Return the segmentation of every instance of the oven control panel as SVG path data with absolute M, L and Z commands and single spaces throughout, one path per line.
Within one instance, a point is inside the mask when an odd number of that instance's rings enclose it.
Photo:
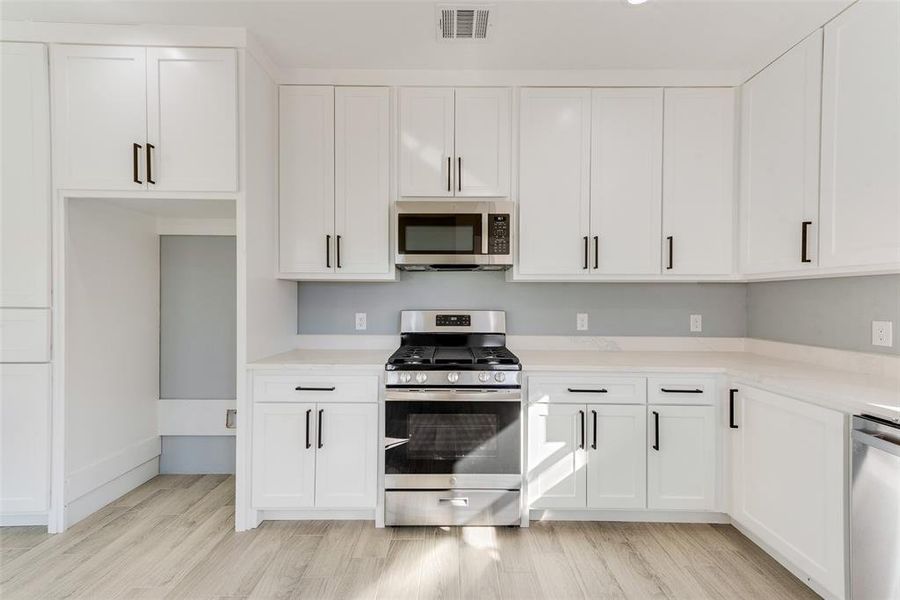
M 441 327 L 457 327 L 462 326 L 467 327 L 471 326 L 471 315 L 465 314 L 439 314 L 435 316 L 435 325 Z
M 488 214 L 488 253 L 492 255 L 508 255 L 510 252 L 510 214 Z

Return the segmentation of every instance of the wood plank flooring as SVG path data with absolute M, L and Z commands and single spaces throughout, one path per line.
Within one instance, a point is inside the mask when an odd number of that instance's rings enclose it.
M 405 598 L 466 599 L 656 599 L 670 600 L 818 598 L 808 588 L 736 530 L 728 525 L 555 522 L 533 523 L 531 528 L 411 528 L 375 529 L 372 522 L 346 521 L 267 522 L 254 531 L 234 533 L 233 478 L 225 476 L 158 476 L 60 535 L 51 536 L 39 527 L 0 527 L 0 597 L 4 600 L 42 598 L 148 599 L 155 598 L 401 599 Z

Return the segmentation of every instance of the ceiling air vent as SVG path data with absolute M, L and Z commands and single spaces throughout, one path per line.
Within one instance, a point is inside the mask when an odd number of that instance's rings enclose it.
M 486 6 L 437 6 L 438 36 L 440 40 L 486 40 L 488 32 L 490 8 Z

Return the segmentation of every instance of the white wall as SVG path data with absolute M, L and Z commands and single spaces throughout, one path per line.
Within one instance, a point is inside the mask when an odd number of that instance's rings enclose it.
M 66 247 L 66 329 L 65 333 L 66 479 L 67 522 L 68 526 L 157 473 L 160 442 L 157 432 L 156 403 L 159 397 L 159 244 L 155 217 L 96 200 L 69 200 Z
M 278 243 L 278 87 L 252 56 L 248 52 L 245 72 L 246 90 L 246 165 L 245 222 L 247 295 L 246 306 L 247 360 L 252 361 L 292 348 L 292 338 L 296 328 L 296 283 L 275 279 Z

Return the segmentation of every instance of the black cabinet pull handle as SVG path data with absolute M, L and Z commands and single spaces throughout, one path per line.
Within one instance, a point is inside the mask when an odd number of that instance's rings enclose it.
M 583 410 L 579 410 L 580 419 L 581 435 L 581 439 L 580 448 L 583 449 L 585 448 L 586 435 L 585 430 L 585 413 Z
M 676 389 L 660 388 L 660 391 L 664 393 L 673 393 L 694 394 L 701 394 L 705 392 L 701 389 Z
M 337 234 L 336 239 L 336 264 L 337 268 L 342 268 L 341 261 L 341 236 Z
M 588 258 L 589 250 L 589 237 L 584 235 L 583 240 L 584 245 L 583 268 L 585 270 L 589 268 Z
M 674 259 L 673 236 L 667 236 L 668 252 L 668 263 L 666 267 L 667 271 L 673 269 Z
M 305 391 L 330 392 L 335 391 L 336 388 L 334 386 L 328 387 L 313 387 L 297 386 L 294 391 Z
M 592 409 L 593 431 L 592 449 L 597 450 L 597 411 Z
M 306 424 L 305 428 L 306 440 L 305 446 L 307 450 L 311 447 L 309 425 L 310 427 L 310 420 L 312 409 L 308 409 L 306 412 Z
M 452 189 L 451 182 L 451 173 L 452 169 L 451 164 L 451 157 L 447 156 L 447 190 L 449 193 Z
M 329 268 L 331 267 L 330 258 L 331 235 L 326 235 L 326 267 Z
M 139 178 L 139 153 L 142 147 L 141 144 L 133 143 L 133 179 L 134 183 L 139 184 L 143 183 Z
M 801 263 L 808 263 L 812 262 L 808 255 L 808 227 L 813 223 L 810 221 L 803 221 L 801 227 Z
M 155 185 L 155 181 L 152 177 L 152 158 L 153 150 L 155 150 L 155 146 L 149 143 L 146 144 L 147 149 L 146 158 L 147 182 Z
M 322 429 L 323 417 L 324 409 L 319 409 L 318 413 L 317 434 L 317 447 L 322 449 L 323 445 L 322 434 Z
M 599 269 L 599 236 L 594 236 L 593 241 L 594 239 L 594 269 Z
M 458 191 L 462 191 L 462 161 L 461 157 L 458 157 L 457 178 Z
M 571 388 L 567 388 L 568 393 L 608 393 L 608 390 L 604 388 L 591 389 Z
M 654 443 L 652 447 L 654 450 L 659 451 L 660 448 L 659 441 L 660 434 L 659 429 L 659 413 L 656 411 L 651 412 L 654 416 L 654 428 L 655 432 L 654 437 Z
M 729 427 L 732 429 L 737 429 L 739 428 L 734 419 L 735 417 L 734 411 L 735 407 L 735 395 L 739 390 L 733 388 L 729 390 Z

